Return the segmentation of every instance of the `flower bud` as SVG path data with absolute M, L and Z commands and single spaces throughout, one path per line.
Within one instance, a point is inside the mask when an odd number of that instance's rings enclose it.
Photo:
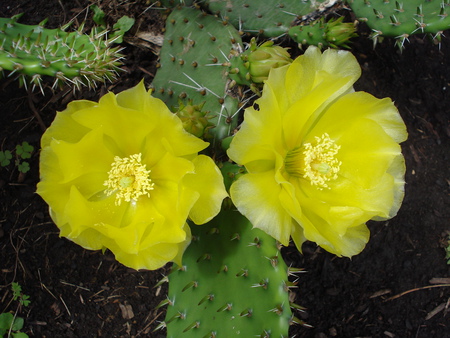
M 180 102 L 180 106 L 176 114 L 182 122 L 183 128 L 188 132 L 195 136 L 200 138 L 204 137 L 207 130 L 213 126 L 208 120 L 207 112 L 202 111 L 203 105 L 204 107 L 204 102 L 198 105 L 193 105 L 191 100 L 186 106 Z
M 272 41 L 268 41 L 257 47 L 253 40 L 250 48 L 250 52 L 248 56 L 248 67 L 252 82 L 257 83 L 261 83 L 268 78 L 269 73 L 272 68 L 276 68 L 290 64 L 292 60 L 287 49 L 280 46 L 274 46 Z
M 332 48 L 350 48 L 348 45 L 350 39 L 357 36 L 356 29 L 355 25 L 351 22 L 343 22 L 343 16 L 335 20 L 331 19 L 327 24 L 326 39 Z

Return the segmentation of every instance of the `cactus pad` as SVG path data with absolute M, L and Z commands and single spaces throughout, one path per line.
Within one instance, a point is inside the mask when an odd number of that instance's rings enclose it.
M 121 57 L 118 48 L 110 48 L 111 41 L 107 40 L 107 31 L 100 32 L 92 31 L 90 35 L 81 33 L 82 28 L 73 32 L 67 32 L 63 29 L 48 29 L 44 28 L 45 21 L 35 26 L 26 25 L 17 23 L 20 14 L 11 18 L 0 18 L 0 70 L 10 71 L 9 76 L 17 74 L 21 82 L 26 83 L 27 78 L 35 85 L 40 86 L 42 76 L 52 76 L 56 78 L 55 84 L 66 82 L 78 87 L 82 85 L 95 86 L 96 82 L 115 79 Z
M 349 0 L 348 2 L 359 21 L 364 21 L 373 31 L 372 37 L 376 40 L 379 36 L 388 36 L 397 38 L 397 43 L 401 48 L 409 35 L 420 33 L 430 33 L 435 38 L 439 40 L 443 30 L 450 29 L 450 0 L 405 0 L 401 1 L 387 0 Z
M 267 0 L 263 1 L 257 0 L 210 0 L 205 2 L 211 12 L 219 15 L 225 20 L 229 20 L 235 27 L 239 27 L 240 31 L 254 35 L 258 34 L 268 37 L 277 37 L 286 33 L 290 28 L 294 21 L 305 15 L 315 11 L 324 0 L 320 1 L 298 0 L 286 0 L 282 1 L 276 0 Z
M 160 55 L 160 68 L 158 69 L 152 84 L 154 91 L 153 95 L 163 100 L 174 112 L 178 109 L 180 100 L 185 104 L 189 100 L 195 105 L 204 104 L 202 110 L 209 112 L 209 121 L 216 126 L 209 131 L 217 141 L 231 134 L 237 123 L 237 115 L 239 100 L 230 93 L 228 86 L 230 82 L 228 77 L 229 63 L 229 57 L 233 50 L 242 50 L 241 38 L 234 27 L 220 20 L 197 9 L 182 7 L 173 10 L 167 19 L 165 38 Z
M 288 289 L 290 284 L 287 279 L 288 271 L 274 239 L 258 229 L 252 229 L 250 222 L 235 210 L 231 209 L 222 211 L 215 219 L 206 225 L 193 227 L 193 241 L 184 254 L 182 267 L 174 266 L 172 273 L 168 276 L 169 284 L 168 306 L 165 324 L 167 328 L 167 336 L 180 338 L 189 337 L 287 337 L 289 325 L 292 318 Z

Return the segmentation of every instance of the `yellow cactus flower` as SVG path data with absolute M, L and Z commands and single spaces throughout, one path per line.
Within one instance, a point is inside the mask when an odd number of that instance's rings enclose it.
M 243 175 L 231 186 L 230 195 L 238 210 L 250 220 L 254 226 L 263 230 L 287 246 L 291 236 L 300 251 L 304 240 L 310 240 L 336 255 L 349 257 L 359 253 L 364 247 L 369 238 L 369 231 L 365 223 L 369 220 L 387 219 L 396 215 L 403 199 L 405 166 L 399 143 L 407 138 L 406 128 L 396 108 L 390 99 L 378 99 L 365 92 L 354 92 L 353 85 L 360 75 L 360 67 L 353 55 L 346 51 L 327 50 L 322 54 L 317 47 L 309 47 L 306 52 L 290 65 L 272 70 L 264 85 L 262 97 L 258 99 L 253 107 L 246 109 L 241 129 L 236 133 L 228 151 L 230 158 L 247 169 L 248 174 Z
M 70 103 L 66 110 L 58 113 L 54 121 L 44 134 L 41 142 L 40 173 L 41 179 L 37 187 L 37 193 L 49 204 L 51 217 L 59 228 L 61 235 L 88 249 L 110 249 L 120 263 L 136 269 L 156 269 L 173 260 L 180 264 L 182 254 L 190 241 L 190 229 L 186 222 L 187 217 L 197 224 L 202 224 L 213 218 L 220 210 L 222 200 L 227 196 L 220 171 L 210 157 L 197 154 L 209 144 L 184 131 L 180 118 L 171 113 L 162 101 L 152 97 L 142 82 L 135 87 L 115 95 L 111 93 L 104 95 L 98 103 L 89 101 L 75 101 Z

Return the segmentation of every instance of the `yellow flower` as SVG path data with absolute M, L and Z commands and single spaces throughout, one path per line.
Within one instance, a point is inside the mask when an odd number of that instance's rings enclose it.
M 221 174 L 212 159 L 204 155 L 197 154 L 209 144 L 184 131 L 180 119 L 171 113 L 161 100 L 151 97 L 142 82 L 135 87 L 118 94 L 108 93 L 100 99 L 99 103 L 88 101 L 75 101 L 70 103 L 66 110 L 58 113 L 53 123 L 44 134 L 41 141 L 40 176 L 37 192 L 49 204 L 51 217 L 61 231 L 61 235 L 88 249 L 110 249 L 121 263 L 136 269 L 156 269 L 173 260 L 180 263 L 182 253 L 190 241 L 190 229 L 186 222 L 188 217 L 196 224 L 202 224 L 213 218 L 220 210 L 222 199 L 227 196 Z
M 387 219 L 396 215 L 404 195 L 404 178 L 405 166 L 399 143 L 407 138 L 406 128 L 397 110 L 390 99 L 378 99 L 365 92 L 354 92 L 352 85 L 360 75 L 360 68 L 352 53 L 327 49 L 323 54 L 315 47 L 311 47 L 290 65 L 272 70 L 264 86 L 262 97 L 256 101 L 257 105 L 245 111 L 243 124 L 231 143 L 228 154 L 231 159 L 247 168 L 248 174 L 241 176 L 231 187 L 230 194 L 239 211 L 249 219 L 255 227 L 262 229 L 286 246 L 291 236 L 299 249 L 305 240 L 311 240 L 336 255 L 349 257 L 360 252 L 368 241 L 369 231 L 365 224 L 369 220 Z

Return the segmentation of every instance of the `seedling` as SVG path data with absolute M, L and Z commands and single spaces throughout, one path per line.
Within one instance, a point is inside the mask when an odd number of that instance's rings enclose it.
M 10 151 L 8 150 L 4 150 L 6 151 L 0 151 L 0 165 L 3 167 L 8 166 L 10 163 L 11 158 L 12 160 L 12 155 Z
M 28 142 L 22 142 L 22 144 L 17 145 L 15 148 L 15 154 L 16 156 L 15 163 L 20 173 L 25 174 L 30 170 L 30 166 L 28 162 L 23 160 L 31 158 L 31 155 L 34 149 Z M 4 151 L 0 151 L 0 166 L 5 167 L 9 165 L 13 156 L 12 152 L 9 149 Z
M 30 304 L 29 296 L 25 294 L 22 293 L 22 289 L 19 283 L 13 282 L 11 287 L 13 292 L 13 300 L 18 300 L 21 305 L 26 307 L 27 306 Z
M 30 337 L 25 333 L 19 331 L 23 328 L 24 323 L 24 319 L 20 317 L 17 317 L 17 309 L 14 315 L 10 312 L 0 313 L 0 338 L 7 337 L 22 338 L 26 338 Z M 17 282 L 13 282 L 11 287 L 13 294 L 13 300 L 19 302 L 19 306 L 28 306 L 30 303 L 29 296 L 24 294 L 21 287 Z
M 135 22 L 134 19 L 127 16 L 123 16 L 114 24 L 113 29 L 110 35 L 110 39 L 114 39 L 114 43 L 122 43 L 124 34 L 131 29 Z M 105 12 L 101 8 L 96 5 L 89 6 L 94 13 L 93 17 L 93 21 L 101 28 L 106 29 L 107 27 L 105 18 L 106 16 Z

